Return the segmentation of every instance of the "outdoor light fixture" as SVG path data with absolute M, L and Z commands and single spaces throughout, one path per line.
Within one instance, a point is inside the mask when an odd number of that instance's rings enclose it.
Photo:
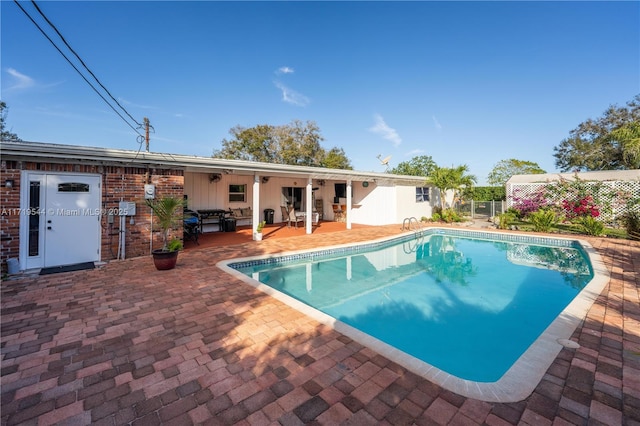
M 12 179 L 6 179 L 5 182 L 5 187 L 8 188 L 13 188 L 14 186 L 14 180 Z

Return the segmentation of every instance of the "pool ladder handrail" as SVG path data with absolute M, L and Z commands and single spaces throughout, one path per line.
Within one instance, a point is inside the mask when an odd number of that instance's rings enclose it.
M 411 241 L 403 243 L 403 250 L 407 253 L 411 253 L 416 251 L 418 245 L 422 240 L 424 236 L 424 229 L 421 223 L 414 217 L 408 217 L 403 220 L 402 230 L 413 230 L 416 236 L 416 240 L 411 240 L 416 242 L 415 246 L 411 247 Z M 408 243 L 408 252 L 406 246 Z
M 417 235 L 418 233 L 421 237 L 424 233 L 424 229 L 421 223 L 414 217 L 408 217 L 403 220 L 402 229 L 403 230 L 415 230 Z

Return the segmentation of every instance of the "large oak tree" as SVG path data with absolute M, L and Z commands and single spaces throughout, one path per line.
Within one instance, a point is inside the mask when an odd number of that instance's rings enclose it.
M 295 120 L 289 124 L 277 126 L 264 124 L 249 128 L 237 126 L 230 130 L 231 138 L 222 140 L 222 148 L 214 151 L 213 158 L 235 159 L 279 164 L 346 169 L 352 169 L 350 162 L 343 149 L 335 147 L 327 151 L 319 143 L 324 140 L 316 123 L 312 121 L 303 122 Z
M 402 175 L 417 176 L 429 176 L 433 170 L 438 166 L 433 160 L 431 156 L 423 155 L 414 157 L 411 160 L 399 163 L 398 165 L 389 171 L 389 173 Z
M 503 186 L 510 177 L 521 174 L 543 174 L 547 172 L 539 167 L 538 163 L 524 160 L 512 159 L 508 159 L 506 160 L 502 160 L 497 163 L 489 174 L 487 180 L 488 183 L 493 186 Z
M 554 148 L 557 167 L 562 171 L 580 171 L 603 170 L 634 169 L 640 167 L 640 95 L 636 95 L 633 100 L 628 102 L 626 107 L 611 106 L 604 112 L 603 116 L 596 119 L 588 119 L 570 132 L 570 136 Z

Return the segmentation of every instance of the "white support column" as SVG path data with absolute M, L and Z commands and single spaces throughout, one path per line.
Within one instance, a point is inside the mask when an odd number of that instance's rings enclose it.
M 254 175 L 253 189 L 252 206 L 252 230 L 253 240 L 255 240 L 255 235 L 257 231 L 257 227 L 260 220 L 260 205 L 259 201 L 260 197 L 260 175 Z
M 347 202 L 346 209 L 346 229 L 351 229 L 351 222 L 352 200 L 352 181 L 348 179 L 346 187 L 346 198 Z
M 312 203 L 313 199 L 312 182 L 312 178 L 309 178 L 306 185 L 305 208 L 306 213 L 305 220 L 305 226 L 306 234 L 312 234 L 312 225 L 313 221 L 312 212 Z

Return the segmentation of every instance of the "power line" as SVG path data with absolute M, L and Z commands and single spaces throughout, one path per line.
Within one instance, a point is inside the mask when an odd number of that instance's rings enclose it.
M 32 3 L 38 12 L 53 29 L 70 51 L 72 52 L 82 65 L 109 96 L 140 128 L 143 125 L 140 123 L 133 117 L 128 112 L 112 95 L 109 91 L 100 81 L 95 75 L 87 66 L 81 58 L 69 44 L 60 32 L 56 27 L 44 14 L 34 0 L 32 0 Z
M 131 128 L 140 136 L 142 136 L 135 127 L 130 124 L 122 114 L 116 110 L 114 106 L 109 103 L 109 102 L 96 88 L 82 73 L 72 62 L 60 49 L 56 44 L 46 33 L 31 16 L 20 4 L 17 0 L 13 0 L 20 9 L 38 29 L 45 37 L 85 81 L 116 114 Z M 140 126 L 142 126 L 134 119 L 133 121 Z M 127 115 L 131 116 L 127 112 Z

